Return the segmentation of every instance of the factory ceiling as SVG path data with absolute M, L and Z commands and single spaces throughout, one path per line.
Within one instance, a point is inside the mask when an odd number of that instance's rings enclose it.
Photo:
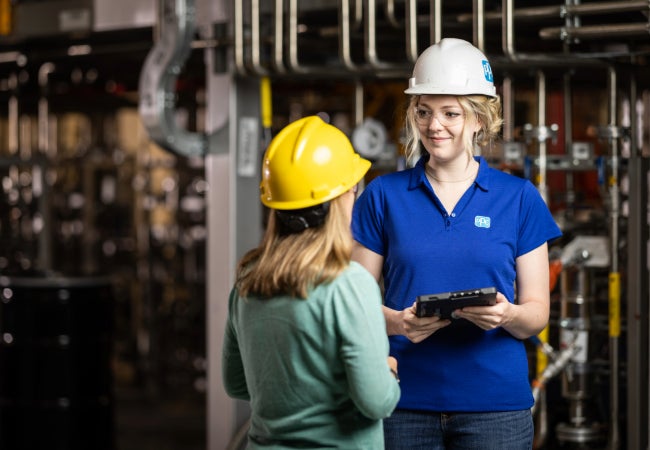
M 550 71 L 575 67 L 579 77 L 582 71 L 588 79 L 592 65 L 613 64 L 645 74 L 650 66 L 650 3 L 645 0 L 594 1 L 502 0 L 447 1 L 437 0 L 326 0 L 296 1 L 292 0 L 258 1 L 244 0 L 233 2 L 233 21 L 223 25 L 225 35 L 211 41 L 196 36 L 195 48 L 214 48 L 228 53 L 235 61 L 235 70 L 242 75 L 253 75 L 364 78 L 388 78 L 403 79 L 408 76 L 415 58 L 436 36 L 461 38 L 480 43 L 496 70 L 524 70 L 544 66 Z M 155 26 L 131 26 L 127 28 L 96 31 L 91 19 L 84 20 L 83 8 L 94 8 L 89 0 L 66 0 L 57 2 L 16 2 L 14 14 L 17 18 L 13 29 L 3 31 L 0 41 L 0 78 L 4 78 L 19 66 L 38 66 L 51 60 L 63 65 L 95 67 L 100 77 L 110 79 L 119 75 L 124 90 L 136 89 L 143 61 L 155 40 Z M 195 50 L 189 59 L 187 73 L 203 63 L 202 51 Z M 76 10 L 67 21 L 67 29 L 61 29 L 61 12 L 67 10 Z M 278 16 L 273 9 L 276 4 L 282 4 L 283 14 Z M 51 17 L 59 17 L 59 25 L 51 23 Z M 649 74 L 640 79 L 650 80 Z

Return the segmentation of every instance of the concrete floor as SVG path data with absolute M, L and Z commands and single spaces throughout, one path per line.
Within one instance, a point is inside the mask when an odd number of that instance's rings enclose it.
M 204 398 L 197 394 L 181 397 L 177 395 L 167 396 L 163 393 L 156 395 L 148 394 L 132 388 L 117 390 L 115 405 L 115 450 L 203 450 L 207 449 L 206 424 L 206 411 Z

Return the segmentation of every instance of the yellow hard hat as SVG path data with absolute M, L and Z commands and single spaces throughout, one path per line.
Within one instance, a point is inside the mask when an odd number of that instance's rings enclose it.
M 349 190 L 361 180 L 372 164 L 356 153 L 350 141 L 344 133 L 334 126 L 326 123 L 318 116 L 307 116 L 286 126 L 271 142 L 264 156 L 262 174 L 262 180 L 260 184 L 261 202 L 271 208 L 281 210 L 292 210 L 306 208 L 327 202 Z

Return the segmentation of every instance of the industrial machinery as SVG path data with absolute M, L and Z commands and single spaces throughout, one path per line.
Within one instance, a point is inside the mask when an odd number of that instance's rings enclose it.
M 115 337 L 112 366 L 117 383 L 143 383 L 151 393 L 166 389 L 190 392 L 206 403 L 206 444 L 210 450 L 239 448 L 245 433 L 248 405 L 228 399 L 221 387 L 219 355 L 235 261 L 260 240 L 265 214 L 258 201 L 260 158 L 273 133 L 299 117 L 316 113 L 348 133 L 358 151 L 374 162 L 367 179 L 406 166 L 401 154 L 405 90 L 416 57 L 430 44 L 446 36 L 470 40 L 489 57 L 504 108 L 503 140 L 485 156 L 493 166 L 530 179 L 538 188 L 565 234 L 550 252 L 558 283 L 551 287 L 551 319 L 546 331 L 530 341 L 531 385 L 535 398 L 536 448 L 645 449 L 649 444 L 649 374 L 648 177 L 650 144 L 650 4 L 647 0 L 475 0 L 471 2 L 436 0 L 76 0 L 0 2 L 0 121 L 0 276 L 26 277 L 55 272 L 74 279 L 110 276 L 115 292 Z

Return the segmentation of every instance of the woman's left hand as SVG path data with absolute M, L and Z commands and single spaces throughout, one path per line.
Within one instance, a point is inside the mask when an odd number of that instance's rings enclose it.
M 473 323 L 484 330 L 491 330 L 502 326 L 510 321 L 511 309 L 513 306 L 502 293 L 498 292 L 496 296 L 496 304 L 489 306 L 470 306 L 460 309 L 454 311 L 453 317 L 458 318 L 463 318 Z

